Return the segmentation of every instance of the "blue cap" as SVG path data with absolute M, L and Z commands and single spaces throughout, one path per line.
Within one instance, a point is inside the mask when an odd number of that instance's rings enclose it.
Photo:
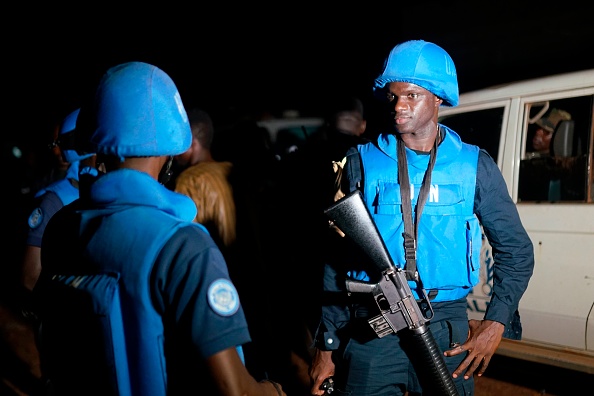
M 458 105 L 459 95 L 456 68 L 450 55 L 438 45 L 421 40 L 411 40 L 396 45 L 391 51 L 384 64 L 384 69 L 380 76 L 375 79 L 374 90 L 379 89 L 392 82 L 405 82 L 417 85 L 431 92 L 443 100 L 443 105 L 452 107 Z
M 77 119 L 80 112 L 80 108 L 75 110 L 65 117 L 60 126 L 59 131 L 58 146 L 60 147 L 64 161 L 71 163 L 88 158 L 94 155 L 93 153 L 81 153 L 74 149 L 74 138 Z
M 128 62 L 110 68 L 101 79 L 95 95 L 94 129 L 90 138 L 91 147 L 98 154 L 118 156 L 122 160 L 126 157 L 159 156 L 177 155 L 185 152 L 190 147 L 192 139 L 191 130 L 186 112 L 176 86 L 170 77 L 163 71 L 155 66 L 140 62 Z

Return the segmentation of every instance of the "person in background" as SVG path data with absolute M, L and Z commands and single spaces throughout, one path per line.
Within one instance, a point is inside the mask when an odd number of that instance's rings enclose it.
M 65 117 L 59 127 L 59 132 L 53 145 L 54 151 L 61 155 L 63 164 L 69 164 L 65 175 L 37 192 L 35 196 L 36 200 L 36 206 L 31 213 L 28 219 L 28 232 L 25 251 L 21 265 L 20 278 L 22 285 L 28 291 L 32 291 L 41 270 L 40 253 L 43 233 L 50 219 L 59 209 L 77 199 L 79 195 L 79 171 L 86 167 L 94 168 L 94 153 L 80 153 L 71 147 L 74 140 L 76 122 L 80 109 L 76 109 Z
M 42 243 L 42 272 L 33 292 L 40 321 L 39 347 L 43 372 L 56 395 L 185 395 L 189 394 L 281 396 L 285 394 L 278 383 L 269 380 L 257 381 L 246 369 L 237 347 L 250 342 L 250 335 L 237 291 L 230 279 L 224 257 L 204 227 L 194 221 L 197 208 L 191 199 L 164 186 L 174 157 L 187 151 L 191 144 L 192 137 L 186 111 L 176 85 L 162 69 L 144 62 L 128 62 L 109 68 L 98 83 L 91 106 L 83 106 L 78 121 L 88 137 L 88 147 L 97 153 L 97 161 L 105 171 L 81 192 L 80 198 L 56 213 L 47 226 Z
M 63 129 L 65 119 L 61 123 L 54 128 L 53 136 L 54 140 L 49 146 L 50 150 L 51 150 L 52 166 L 49 177 L 48 175 L 49 180 L 56 181 L 61 179 L 67 176 L 70 165 L 65 156 L 62 149 L 59 144 L 61 134 L 64 133 Z M 77 109 L 67 116 L 69 123 L 76 122 L 76 118 L 80 109 Z M 75 125 L 70 124 L 73 129 Z
M 20 220 L 26 225 L 26 233 L 18 237 L 12 249 L 17 246 L 20 253 L 14 267 L 16 276 L 5 279 L 6 286 L 2 288 L 2 295 L 0 299 L 0 315 L 5 320 L 0 330 L 6 343 L 1 364 L 12 367 L 4 371 L 3 382 L 30 394 L 38 394 L 43 387 L 40 369 L 39 353 L 36 347 L 34 330 L 35 312 L 32 300 L 32 291 L 41 271 L 40 253 L 43 233 L 49 220 L 56 212 L 79 197 L 79 170 L 94 166 L 94 154 L 84 154 L 70 148 L 69 144 L 74 140 L 76 120 L 79 112 L 78 108 L 66 116 L 56 128 L 52 150 L 53 154 L 62 157 L 50 173 L 53 177 L 52 182 L 38 189 L 32 202 L 34 209 Z M 68 166 L 62 175 L 60 163 Z
M 232 188 L 229 179 L 232 168 L 232 163 L 228 161 L 215 161 L 211 151 L 214 134 L 214 126 L 211 118 L 207 112 L 196 107 L 187 113 L 192 132 L 192 142 L 190 147 L 185 153 L 178 155 L 173 159 L 184 169 L 176 176 L 174 191 L 189 196 L 197 206 L 197 214 L 195 221 L 205 226 L 225 256 L 225 250 L 234 244 L 236 237 L 236 211 Z
M 341 98 L 337 98 L 334 102 L 330 103 L 324 121 L 324 125 L 311 136 L 307 142 L 307 148 L 314 150 L 327 158 L 340 158 L 349 148 L 368 141 L 363 136 L 366 130 L 367 124 L 364 111 L 363 103 L 357 96 L 346 96 Z
M 472 395 L 474 391 L 474 374 L 483 375 L 503 336 L 519 339 L 521 334 L 518 311 L 519 301 L 527 287 L 534 268 L 533 245 L 524 228 L 497 165 L 484 149 L 463 142 L 455 131 L 438 123 L 439 106 L 457 106 L 459 98 L 456 69 L 450 55 L 438 45 L 420 39 L 399 43 L 390 52 L 374 85 L 375 94 L 386 99 L 385 108 L 391 115 L 393 129 L 379 134 L 376 140 L 349 150 L 337 170 L 341 180 L 337 198 L 359 190 L 395 265 L 404 271 L 416 299 L 429 298 L 434 314 L 428 325 L 460 395 Z M 312 381 L 311 395 L 323 395 L 322 382 L 333 376 L 335 389 L 354 396 L 420 395 L 429 392 L 434 384 L 423 379 L 423 368 L 415 364 L 415 349 L 406 329 L 379 337 L 367 322 L 380 313 L 371 293 L 346 293 L 346 279 L 378 283 L 382 274 L 343 237 L 335 232 L 336 244 L 330 245 L 323 277 L 324 293 L 333 299 L 326 299 L 314 339 L 316 348 L 310 370 Z M 483 320 L 468 320 L 466 297 L 479 280 L 481 224 L 494 252 L 494 290 Z
M 279 161 L 283 177 L 278 179 L 279 194 L 277 202 L 280 207 L 276 212 L 282 213 L 283 222 L 287 225 L 279 235 L 279 244 L 285 266 L 301 269 L 283 280 L 283 287 L 289 295 L 296 295 L 300 297 L 290 302 L 282 299 L 271 302 L 274 307 L 273 312 L 285 312 L 289 303 L 291 315 L 281 315 L 276 322 L 285 323 L 283 327 L 290 336 L 280 335 L 291 341 L 289 345 L 289 365 L 283 371 L 293 373 L 294 387 L 297 392 L 309 393 L 311 382 L 308 372 L 314 350 L 312 335 L 316 328 L 319 317 L 320 282 L 325 257 L 320 253 L 326 250 L 328 239 L 327 219 L 322 211 L 333 202 L 335 190 L 334 185 L 335 175 L 332 162 L 343 157 L 348 148 L 368 142 L 364 135 L 367 125 L 362 101 L 358 97 L 351 95 L 335 96 L 334 102 L 329 102 L 324 112 L 324 123 L 308 137 L 299 149 Z M 288 382 L 282 381 L 288 386 Z
M 335 161 L 343 157 L 349 148 L 370 142 L 365 134 L 367 126 L 367 122 L 362 101 L 357 96 L 345 96 L 337 98 L 334 102 L 329 104 L 323 126 L 310 137 L 301 151 L 297 153 L 295 164 L 295 171 L 303 177 L 302 183 L 310 186 L 317 192 L 320 198 L 312 201 L 316 203 L 314 207 L 306 209 L 308 213 L 317 216 L 325 225 L 326 219 L 323 215 L 323 210 L 333 202 L 335 190 L 334 184 L 335 178 Z
M 267 366 L 270 362 L 265 351 L 269 343 L 267 319 L 266 298 L 262 290 L 265 284 L 261 267 L 257 241 L 258 233 L 257 224 L 254 220 L 252 197 L 241 178 L 253 176 L 253 173 L 242 175 L 243 164 L 238 160 L 235 165 L 230 160 L 218 161 L 213 157 L 212 146 L 215 136 L 215 128 L 211 117 L 203 108 L 193 108 L 187 113 L 192 132 L 192 144 L 185 153 L 175 156 L 174 160 L 181 172 L 175 177 L 173 190 L 191 198 L 197 206 L 197 215 L 194 221 L 205 226 L 224 256 L 232 280 L 242 298 L 242 305 L 250 330 L 252 342 L 243 346 L 246 366 L 253 375 L 259 377 L 267 377 L 269 370 Z M 246 257 L 250 257 L 250 265 L 246 267 Z M 253 131 L 241 131 L 247 133 Z
M 550 156 L 550 146 L 552 137 L 556 127 L 560 121 L 564 121 L 571 120 L 571 115 L 566 111 L 558 109 L 552 109 L 549 115 L 541 118 L 535 121 L 536 128 L 532 140 L 532 144 L 533 152 L 529 153 L 529 158 L 540 157 Z

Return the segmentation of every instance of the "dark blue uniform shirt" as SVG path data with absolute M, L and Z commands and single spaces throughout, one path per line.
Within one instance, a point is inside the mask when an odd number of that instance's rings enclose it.
M 480 150 L 477 168 L 477 180 L 474 207 L 474 211 L 482 225 L 485 234 L 491 246 L 494 260 L 493 287 L 492 296 L 483 319 L 499 322 L 507 326 L 503 337 L 521 339 L 521 326 L 519 320 L 518 307 L 520 299 L 526 289 L 534 268 L 534 258 L 533 245 L 521 222 L 517 209 L 509 194 L 505 181 L 497 165 L 489 154 L 484 150 Z M 338 348 L 340 343 L 337 333 L 351 321 L 349 308 L 335 301 L 331 303 L 324 303 L 321 323 L 316 336 L 316 347 L 325 350 L 333 350 Z M 343 173 L 342 187 L 343 191 L 354 191 L 360 182 L 363 169 L 347 160 Z M 344 287 L 336 283 L 337 275 L 336 260 L 331 264 L 327 264 L 324 275 L 324 289 L 327 294 L 338 294 L 344 291 Z M 435 303 L 434 307 L 436 315 L 432 321 L 440 320 L 440 303 Z M 348 154 L 357 152 L 353 147 Z

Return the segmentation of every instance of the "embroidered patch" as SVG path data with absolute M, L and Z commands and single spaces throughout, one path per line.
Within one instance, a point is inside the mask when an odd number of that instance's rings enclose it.
M 209 286 L 208 293 L 208 302 L 212 309 L 218 314 L 222 316 L 230 316 L 237 312 L 239 308 L 239 296 L 233 284 L 228 279 L 218 279 Z
M 28 219 L 28 224 L 30 228 L 34 229 L 36 228 L 42 223 L 43 219 L 43 213 L 41 209 L 42 208 L 37 208 L 32 211 L 32 212 Z

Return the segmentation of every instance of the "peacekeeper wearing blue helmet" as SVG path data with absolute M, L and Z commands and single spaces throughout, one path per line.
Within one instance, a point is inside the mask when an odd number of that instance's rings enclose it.
M 534 260 L 533 246 L 523 226 L 499 169 L 487 152 L 479 147 L 464 143 L 455 131 L 438 123 L 439 106 L 457 106 L 459 99 L 456 69 L 450 54 L 436 44 L 419 39 L 397 44 L 388 55 L 382 72 L 375 80 L 374 91 L 388 103 L 392 125 L 391 129 L 379 134 L 376 141 L 351 148 L 337 168 L 341 181 L 337 199 L 359 190 L 395 266 L 402 269 L 415 299 L 429 301 L 434 316 L 428 314 L 429 328 L 449 373 L 444 373 L 447 380 L 453 377 L 452 390 L 459 395 L 474 395 L 474 374 L 480 376 L 484 373 L 503 336 L 518 339 L 522 336 L 517 309 L 533 272 Z M 348 253 L 351 245 L 335 232 L 339 249 L 333 244 L 333 257 L 324 268 L 324 293 L 335 297 L 323 305 L 320 323 L 315 338 L 316 347 L 310 372 L 313 382 L 312 395 L 324 395 L 323 381 L 332 377 L 335 390 L 351 396 L 381 396 L 435 394 L 432 379 L 417 362 L 419 352 L 410 336 L 414 331 L 374 332 L 368 321 L 381 313 L 371 293 L 346 293 L 346 280 L 379 284 L 382 274 L 362 254 Z M 483 320 L 468 320 L 466 297 L 479 280 L 481 238 L 481 225 L 495 254 L 493 293 Z
M 76 109 L 67 115 L 59 125 L 57 140 L 52 144 L 59 147 L 63 160 L 69 164 L 64 178 L 57 180 L 38 191 L 35 195 L 36 204 L 29 217 L 25 251 L 21 268 L 21 282 L 26 291 L 32 291 L 41 270 L 40 255 L 42 237 L 49 220 L 59 209 L 77 199 L 79 195 L 79 172 L 82 170 L 94 172 L 94 154 L 75 150 L 73 145 L 76 128 L 76 122 L 81 109 Z
M 80 124 L 87 136 L 90 149 L 97 153 L 97 161 L 105 172 L 92 182 L 81 198 L 57 213 L 48 225 L 42 246 L 42 273 L 34 290 L 40 321 L 39 345 L 43 373 L 55 395 L 85 395 L 154 396 L 195 394 L 214 395 L 285 395 L 280 385 L 268 380 L 258 381 L 245 369 L 240 346 L 251 341 L 240 300 L 221 253 L 203 226 L 192 222 L 196 214 L 196 206 L 190 198 L 167 189 L 163 184 L 173 157 L 185 152 L 191 144 L 191 132 L 186 112 L 175 84 L 164 71 L 148 63 L 130 62 L 111 67 L 102 77 L 89 107 L 82 106 Z

